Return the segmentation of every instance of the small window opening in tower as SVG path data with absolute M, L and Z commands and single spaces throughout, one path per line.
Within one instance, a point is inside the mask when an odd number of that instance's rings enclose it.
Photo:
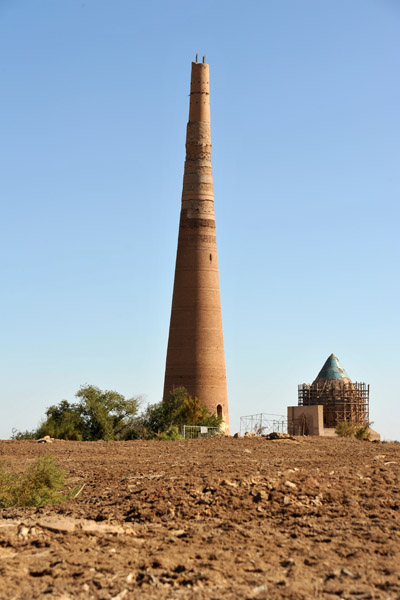
M 209 259 L 210 257 L 210 262 L 212 262 L 212 255 L 210 252 Z
M 217 416 L 220 418 L 224 417 L 223 416 L 222 406 L 219 404 L 217 407 Z

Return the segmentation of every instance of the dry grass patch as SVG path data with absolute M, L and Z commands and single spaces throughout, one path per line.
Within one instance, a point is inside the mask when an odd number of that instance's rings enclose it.
M 343 437 L 353 437 L 362 440 L 369 440 L 371 435 L 370 430 L 370 425 L 373 423 L 368 423 L 364 425 L 359 425 L 349 421 L 339 422 L 336 427 L 335 431 L 338 436 Z
M 6 469 L 4 463 L 0 463 L 0 508 L 19 507 L 28 507 L 59 503 L 73 496 L 73 492 L 66 495 L 62 493 L 65 485 L 65 474 L 58 466 L 54 456 L 48 454 L 37 459 L 35 463 L 29 467 L 22 473 L 13 473 Z

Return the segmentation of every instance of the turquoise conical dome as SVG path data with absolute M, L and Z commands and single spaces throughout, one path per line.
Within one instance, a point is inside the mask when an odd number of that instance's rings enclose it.
M 350 378 L 344 369 L 341 365 L 337 357 L 333 354 L 331 354 L 326 361 L 318 375 L 314 383 L 323 380 L 334 380 L 341 381 L 347 383 L 351 382 Z

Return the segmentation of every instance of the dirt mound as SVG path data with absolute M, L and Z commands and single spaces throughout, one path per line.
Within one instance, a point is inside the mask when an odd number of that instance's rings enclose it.
M 222 598 L 268 599 L 281 598 L 392 599 L 400 597 L 400 495 L 399 490 L 400 446 L 341 439 L 296 438 L 292 439 L 239 438 L 215 438 L 169 442 L 54 442 L 50 445 L 19 441 L 0 442 L 1 459 L 16 469 L 23 469 L 40 455 L 52 452 L 66 471 L 70 488 L 86 484 L 78 498 L 55 506 L 1 511 L 0 530 L 0 598 L 114 599 L 157 598 L 217 599 Z

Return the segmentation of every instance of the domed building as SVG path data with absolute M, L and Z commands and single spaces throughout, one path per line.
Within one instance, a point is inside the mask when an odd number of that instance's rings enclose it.
M 298 389 L 298 405 L 303 407 L 319 405 L 323 407 L 323 428 L 335 428 L 339 422 L 348 421 L 358 425 L 364 425 L 369 423 L 369 385 L 365 383 L 353 383 L 335 355 L 331 354 L 328 358 L 312 384 L 299 384 Z

